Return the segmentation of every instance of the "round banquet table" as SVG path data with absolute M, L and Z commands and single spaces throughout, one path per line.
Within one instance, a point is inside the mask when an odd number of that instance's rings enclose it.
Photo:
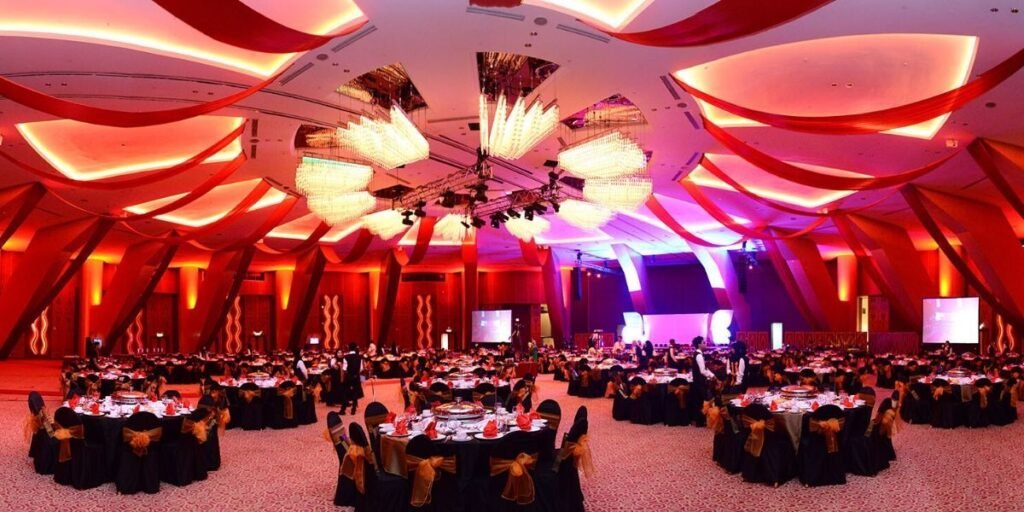
M 784 427 L 793 444 L 794 450 L 799 450 L 800 441 L 802 434 L 804 416 L 812 413 L 813 411 L 809 409 L 802 409 L 798 412 L 793 412 L 788 409 L 781 409 L 772 413 L 778 421 L 778 425 Z M 728 406 L 729 415 L 733 423 L 734 431 L 739 431 L 741 427 L 740 420 L 744 408 L 739 404 L 739 399 L 731 400 Z M 844 417 L 849 422 L 852 411 L 868 407 L 858 400 L 861 405 L 856 405 L 854 408 L 846 407 L 837 402 L 833 404 L 842 409 Z
M 119 459 L 120 448 L 122 444 L 122 430 L 128 418 L 127 416 L 113 417 L 102 415 L 97 416 L 83 413 L 79 413 L 83 423 L 84 433 L 88 443 L 103 445 L 103 451 L 105 474 L 105 482 L 113 482 L 117 474 Z M 181 430 L 182 424 L 188 413 L 180 413 L 175 416 L 158 416 L 166 440 L 172 439 Z M 165 456 L 161 451 L 160 457 Z
M 464 380 L 435 379 L 432 383 L 442 383 L 448 385 L 452 392 L 453 399 L 460 399 L 466 402 L 473 402 L 474 398 L 473 393 L 476 388 L 476 385 L 485 383 L 494 384 L 491 380 L 480 380 L 479 384 L 474 384 L 474 381 Z M 497 399 L 500 403 L 504 403 L 511 394 L 511 386 L 508 381 L 500 380 L 495 386 Z
M 265 385 L 261 383 L 256 383 L 261 391 L 261 401 L 265 422 L 269 421 L 277 407 L 277 385 Z M 238 393 L 240 385 L 246 382 L 238 381 L 221 381 L 221 386 L 224 391 L 231 410 L 231 418 L 241 418 L 238 408 L 241 403 Z M 312 395 L 307 395 L 305 387 L 302 383 L 296 383 L 295 406 L 295 414 L 298 419 L 299 424 L 309 424 L 304 419 L 303 411 L 308 407 L 307 402 L 314 399 Z M 238 422 L 230 422 L 227 427 L 229 429 L 242 427 Z

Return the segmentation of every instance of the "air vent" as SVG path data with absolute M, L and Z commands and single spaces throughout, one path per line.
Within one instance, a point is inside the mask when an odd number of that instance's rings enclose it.
M 685 116 L 695 130 L 700 130 L 701 126 L 695 118 L 690 112 L 685 112 Z
M 584 37 L 601 42 L 606 43 L 610 42 L 611 39 L 608 37 L 569 26 L 561 24 L 557 24 L 556 28 L 563 31 Z
M 340 51 L 377 30 L 375 26 L 371 26 L 360 31 L 331 48 L 332 52 L 336 53 Z
M 447 276 L 443 273 L 403 273 L 401 277 L 401 282 L 444 282 Z
M 257 153 L 257 145 L 255 144 L 251 144 L 249 158 L 252 159 L 256 159 Z
M 543 164 L 543 166 L 551 168 L 556 168 L 558 165 L 558 161 L 554 160 L 546 160 Z
M 280 85 L 285 85 L 307 71 L 315 65 L 311 61 L 302 66 L 298 69 L 282 78 L 279 82 Z
M 666 88 L 674 100 L 680 100 L 681 98 L 676 91 L 671 79 L 668 75 L 662 75 L 660 78 L 663 84 Z
M 259 120 L 257 119 L 252 119 L 250 123 L 251 135 L 251 137 L 258 137 L 258 132 Z
M 484 15 L 513 20 L 518 21 L 525 21 L 525 16 L 518 14 L 508 12 L 486 9 L 471 6 L 467 8 L 466 12 L 470 14 L 475 14 Z
M 249 281 L 259 281 L 261 282 L 265 280 L 265 272 L 246 272 L 242 280 Z

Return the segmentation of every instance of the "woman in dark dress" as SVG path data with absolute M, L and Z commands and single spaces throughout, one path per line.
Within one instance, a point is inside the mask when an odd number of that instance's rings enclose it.
M 340 412 L 344 414 L 346 407 L 351 406 L 351 414 L 355 416 L 358 405 L 358 400 L 364 396 L 361 383 L 362 358 L 358 352 L 357 347 L 355 343 L 350 343 L 348 347 L 348 351 L 343 358 L 345 370 L 344 371 L 343 385 L 345 391 Z

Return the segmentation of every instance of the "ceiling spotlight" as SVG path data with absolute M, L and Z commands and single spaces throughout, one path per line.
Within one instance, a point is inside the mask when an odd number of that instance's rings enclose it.
M 410 226 L 414 225 L 414 221 L 409 217 L 404 217 L 402 221 L 402 225 Z
M 456 201 L 456 195 L 452 190 L 447 190 L 443 192 L 441 198 L 440 205 L 445 208 L 454 208 Z
M 524 210 L 524 212 L 523 216 L 526 220 L 531 221 L 534 219 L 534 212 L 532 208 L 527 206 Z
M 531 206 L 534 211 L 537 215 L 542 215 L 546 213 L 547 213 L 547 207 L 539 202 L 534 202 Z
M 479 229 L 483 227 L 487 224 L 484 220 L 479 217 L 474 216 L 472 219 L 472 226 Z
M 513 208 L 509 208 L 506 212 L 509 217 L 512 218 L 520 218 L 520 213 Z
M 553 200 L 551 201 L 550 202 L 552 207 L 555 212 L 557 213 L 560 211 L 560 207 L 559 203 Z
M 421 200 L 415 204 L 415 209 L 413 212 L 414 215 L 421 218 L 426 216 L 426 212 L 424 209 L 426 205 L 426 202 Z
M 477 188 L 475 196 L 473 197 L 476 202 L 484 203 L 488 202 L 489 199 L 486 194 L 486 187 L 482 188 Z
M 467 229 L 471 228 L 471 225 L 468 223 L 464 221 L 462 221 L 459 223 Z
M 492 228 L 497 229 L 501 226 L 501 224 L 497 217 L 493 214 L 490 219 L 490 224 Z

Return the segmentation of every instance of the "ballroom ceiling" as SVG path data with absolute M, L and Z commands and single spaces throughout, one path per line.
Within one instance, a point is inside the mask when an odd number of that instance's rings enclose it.
M 428 139 L 433 158 L 389 171 L 377 169 L 369 190 L 402 185 L 415 188 L 476 160 L 480 55 L 489 52 L 530 57 L 530 74 L 546 68 L 543 79 L 530 84 L 530 97 L 557 104 L 565 124 L 519 160 L 495 162 L 490 197 L 547 183 L 547 161 L 556 159 L 560 148 L 599 133 L 601 123 L 583 124 L 587 109 L 599 103 L 610 120 L 635 137 L 648 155 L 657 199 L 689 230 L 716 244 L 739 239 L 707 214 L 676 181 L 689 174 L 711 200 L 744 225 L 799 229 L 814 220 L 778 212 L 737 193 L 698 165 L 703 153 L 733 178 L 766 198 L 803 208 L 848 208 L 876 203 L 864 212 L 869 217 L 906 226 L 919 248 L 934 247 L 901 198 L 890 189 L 857 192 L 824 190 L 782 181 L 732 155 L 700 126 L 702 113 L 762 152 L 825 174 L 886 176 L 957 153 L 948 163 L 915 182 L 931 188 L 1002 205 L 1022 237 L 1024 225 L 962 149 L 977 136 L 1024 146 L 1024 72 L 950 115 L 887 133 L 848 136 L 814 135 L 761 126 L 702 104 L 673 83 L 672 75 L 728 101 L 769 112 L 816 116 L 850 114 L 902 105 L 957 87 L 1024 47 L 1023 16 L 1016 1 L 938 2 L 931 0 L 840 0 L 776 28 L 728 42 L 691 48 L 654 48 L 608 38 L 593 26 L 636 33 L 685 18 L 713 3 L 707 0 L 528 0 L 516 8 L 479 8 L 464 0 L 246 0 L 246 4 L 284 25 L 313 34 L 333 33 L 366 21 L 356 32 L 304 53 L 281 55 L 239 49 L 206 37 L 149 1 L 95 0 L 91 2 L 0 0 L 0 75 L 59 98 L 120 110 L 156 110 L 218 99 L 283 71 L 270 86 L 238 103 L 206 116 L 147 128 L 112 128 L 56 119 L 0 97 L 2 150 L 25 162 L 81 181 L 136 175 L 178 163 L 210 145 L 247 119 L 244 134 L 194 170 L 155 184 L 114 192 L 68 187 L 58 191 L 67 203 L 49 196 L 4 249 L 20 249 L 39 226 L 83 215 L 79 209 L 106 213 L 148 211 L 190 191 L 225 162 L 243 152 L 250 158 L 230 180 L 187 208 L 135 226 L 148 235 L 206 225 L 225 215 L 262 177 L 293 189 L 296 163 L 305 148 L 294 147 L 299 127 L 340 127 L 373 108 L 367 101 L 388 73 L 408 76 L 401 103 L 418 107 L 408 114 Z M 566 261 L 581 250 L 587 259 L 615 259 L 610 244 L 623 242 L 646 256 L 689 252 L 688 246 L 643 206 L 635 212 L 619 213 L 603 228 L 582 231 L 549 214 L 552 228 L 537 241 L 555 247 Z M 517 240 L 504 229 L 481 228 L 477 234 L 482 269 L 523 265 Z M 282 249 L 306 237 L 319 222 L 301 203 L 265 240 Z M 276 190 L 251 208 L 252 215 L 204 241 L 228 240 L 259 225 L 263 210 L 285 196 Z M 459 262 L 459 248 L 436 235 L 422 268 L 451 268 Z M 809 233 L 826 256 L 849 252 L 829 222 Z M 113 261 L 139 235 L 117 227 L 96 253 Z M 389 241 L 374 240 L 362 262 L 374 262 L 393 244 L 414 244 L 417 226 Z M 353 244 L 358 223 L 335 226 L 323 240 L 345 249 Z M 0 187 L 38 179 L 21 169 L 5 165 Z M 177 264 L 209 258 L 192 248 L 179 252 Z M 427 213 L 441 217 L 447 210 L 432 203 Z M 1008 176 L 1012 183 L 1024 187 L 1024 176 Z M 261 256 L 258 264 L 275 265 L 274 257 Z M 355 82 L 364 90 L 338 93 Z

